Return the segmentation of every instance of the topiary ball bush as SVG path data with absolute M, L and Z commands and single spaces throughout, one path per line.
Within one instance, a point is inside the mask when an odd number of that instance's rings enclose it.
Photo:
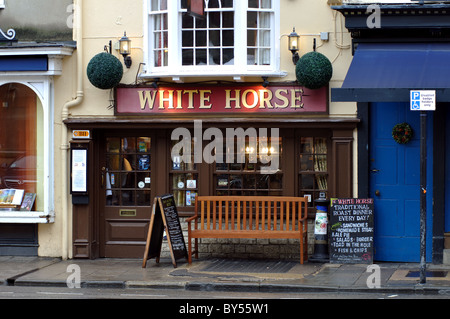
M 331 79 L 333 72 L 332 64 L 327 57 L 322 54 L 318 52 L 309 52 L 300 58 L 296 65 L 296 73 L 297 81 L 302 85 L 307 88 L 312 89 L 318 89 L 328 84 Z
M 123 74 L 123 68 L 122 64 L 119 59 L 111 54 L 104 52 L 102 52 L 93 57 L 90 61 L 87 67 L 87 75 L 90 82 L 96 87 L 100 89 L 110 89 L 116 87 L 120 82 L 122 78 Z

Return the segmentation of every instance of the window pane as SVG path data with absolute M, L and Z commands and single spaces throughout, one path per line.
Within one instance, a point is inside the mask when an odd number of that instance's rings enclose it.
M 152 0 L 151 2 L 151 6 L 150 10 L 153 11 L 159 11 L 159 4 L 160 0 Z
M 223 18 L 222 23 L 224 28 L 234 28 L 234 12 L 223 12 Z
M 249 8 L 259 8 L 259 0 L 249 0 L 248 3 Z
M 182 65 L 193 65 L 193 60 L 194 50 L 190 49 L 185 49 L 183 50 L 182 51 Z
M 226 65 L 234 65 L 234 49 L 224 49 L 223 52 L 223 64 Z
M 223 37 L 222 42 L 223 40 L 223 46 L 234 46 L 234 31 L 230 30 L 231 31 L 223 31 Z
M 193 32 L 191 31 L 183 31 L 182 34 L 182 46 L 185 47 L 193 47 Z
M 43 126 L 43 111 L 42 106 L 34 91 L 23 85 L 10 83 L 0 86 L 0 127 L 2 134 L 0 134 L 0 189 L 3 189 L 0 195 L 0 203 L 11 205 L 13 200 L 21 203 L 15 208 L 19 209 L 25 194 L 30 193 L 37 194 L 33 206 L 26 209 L 36 211 L 44 211 L 44 179 L 43 172 L 44 168 L 43 137 L 44 133 Z M 8 192 L 4 189 L 15 189 Z
M 261 7 L 265 9 L 269 9 L 272 8 L 272 0 L 261 0 Z
M 195 45 L 198 47 L 206 47 L 207 41 L 207 32 L 205 31 L 196 31 L 195 34 Z

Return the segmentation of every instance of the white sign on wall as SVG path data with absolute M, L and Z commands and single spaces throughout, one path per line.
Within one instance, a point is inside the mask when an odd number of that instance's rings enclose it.
M 436 109 L 436 91 L 432 90 L 421 90 L 417 91 L 410 91 L 410 110 L 415 111 L 435 111 Z

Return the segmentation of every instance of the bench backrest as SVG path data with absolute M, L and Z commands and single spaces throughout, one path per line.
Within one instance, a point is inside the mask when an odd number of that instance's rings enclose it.
M 299 231 L 299 221 L 306 221 L 307 215 L 307 199 L 302 197 L 238 196 L 198 196 L 195 206 L 196 214 L 199 219 L 199 229 L 204 230 L 246 230 L 250 231 L 254 230 L 265 231 Z

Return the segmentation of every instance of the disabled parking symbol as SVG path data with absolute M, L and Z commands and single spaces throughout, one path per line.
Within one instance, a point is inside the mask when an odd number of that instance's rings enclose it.
M 412 91 L 411 94 L 411 110 L 420 110 L 421 108 L 421 96 L 420 92 L 416 91 Z

